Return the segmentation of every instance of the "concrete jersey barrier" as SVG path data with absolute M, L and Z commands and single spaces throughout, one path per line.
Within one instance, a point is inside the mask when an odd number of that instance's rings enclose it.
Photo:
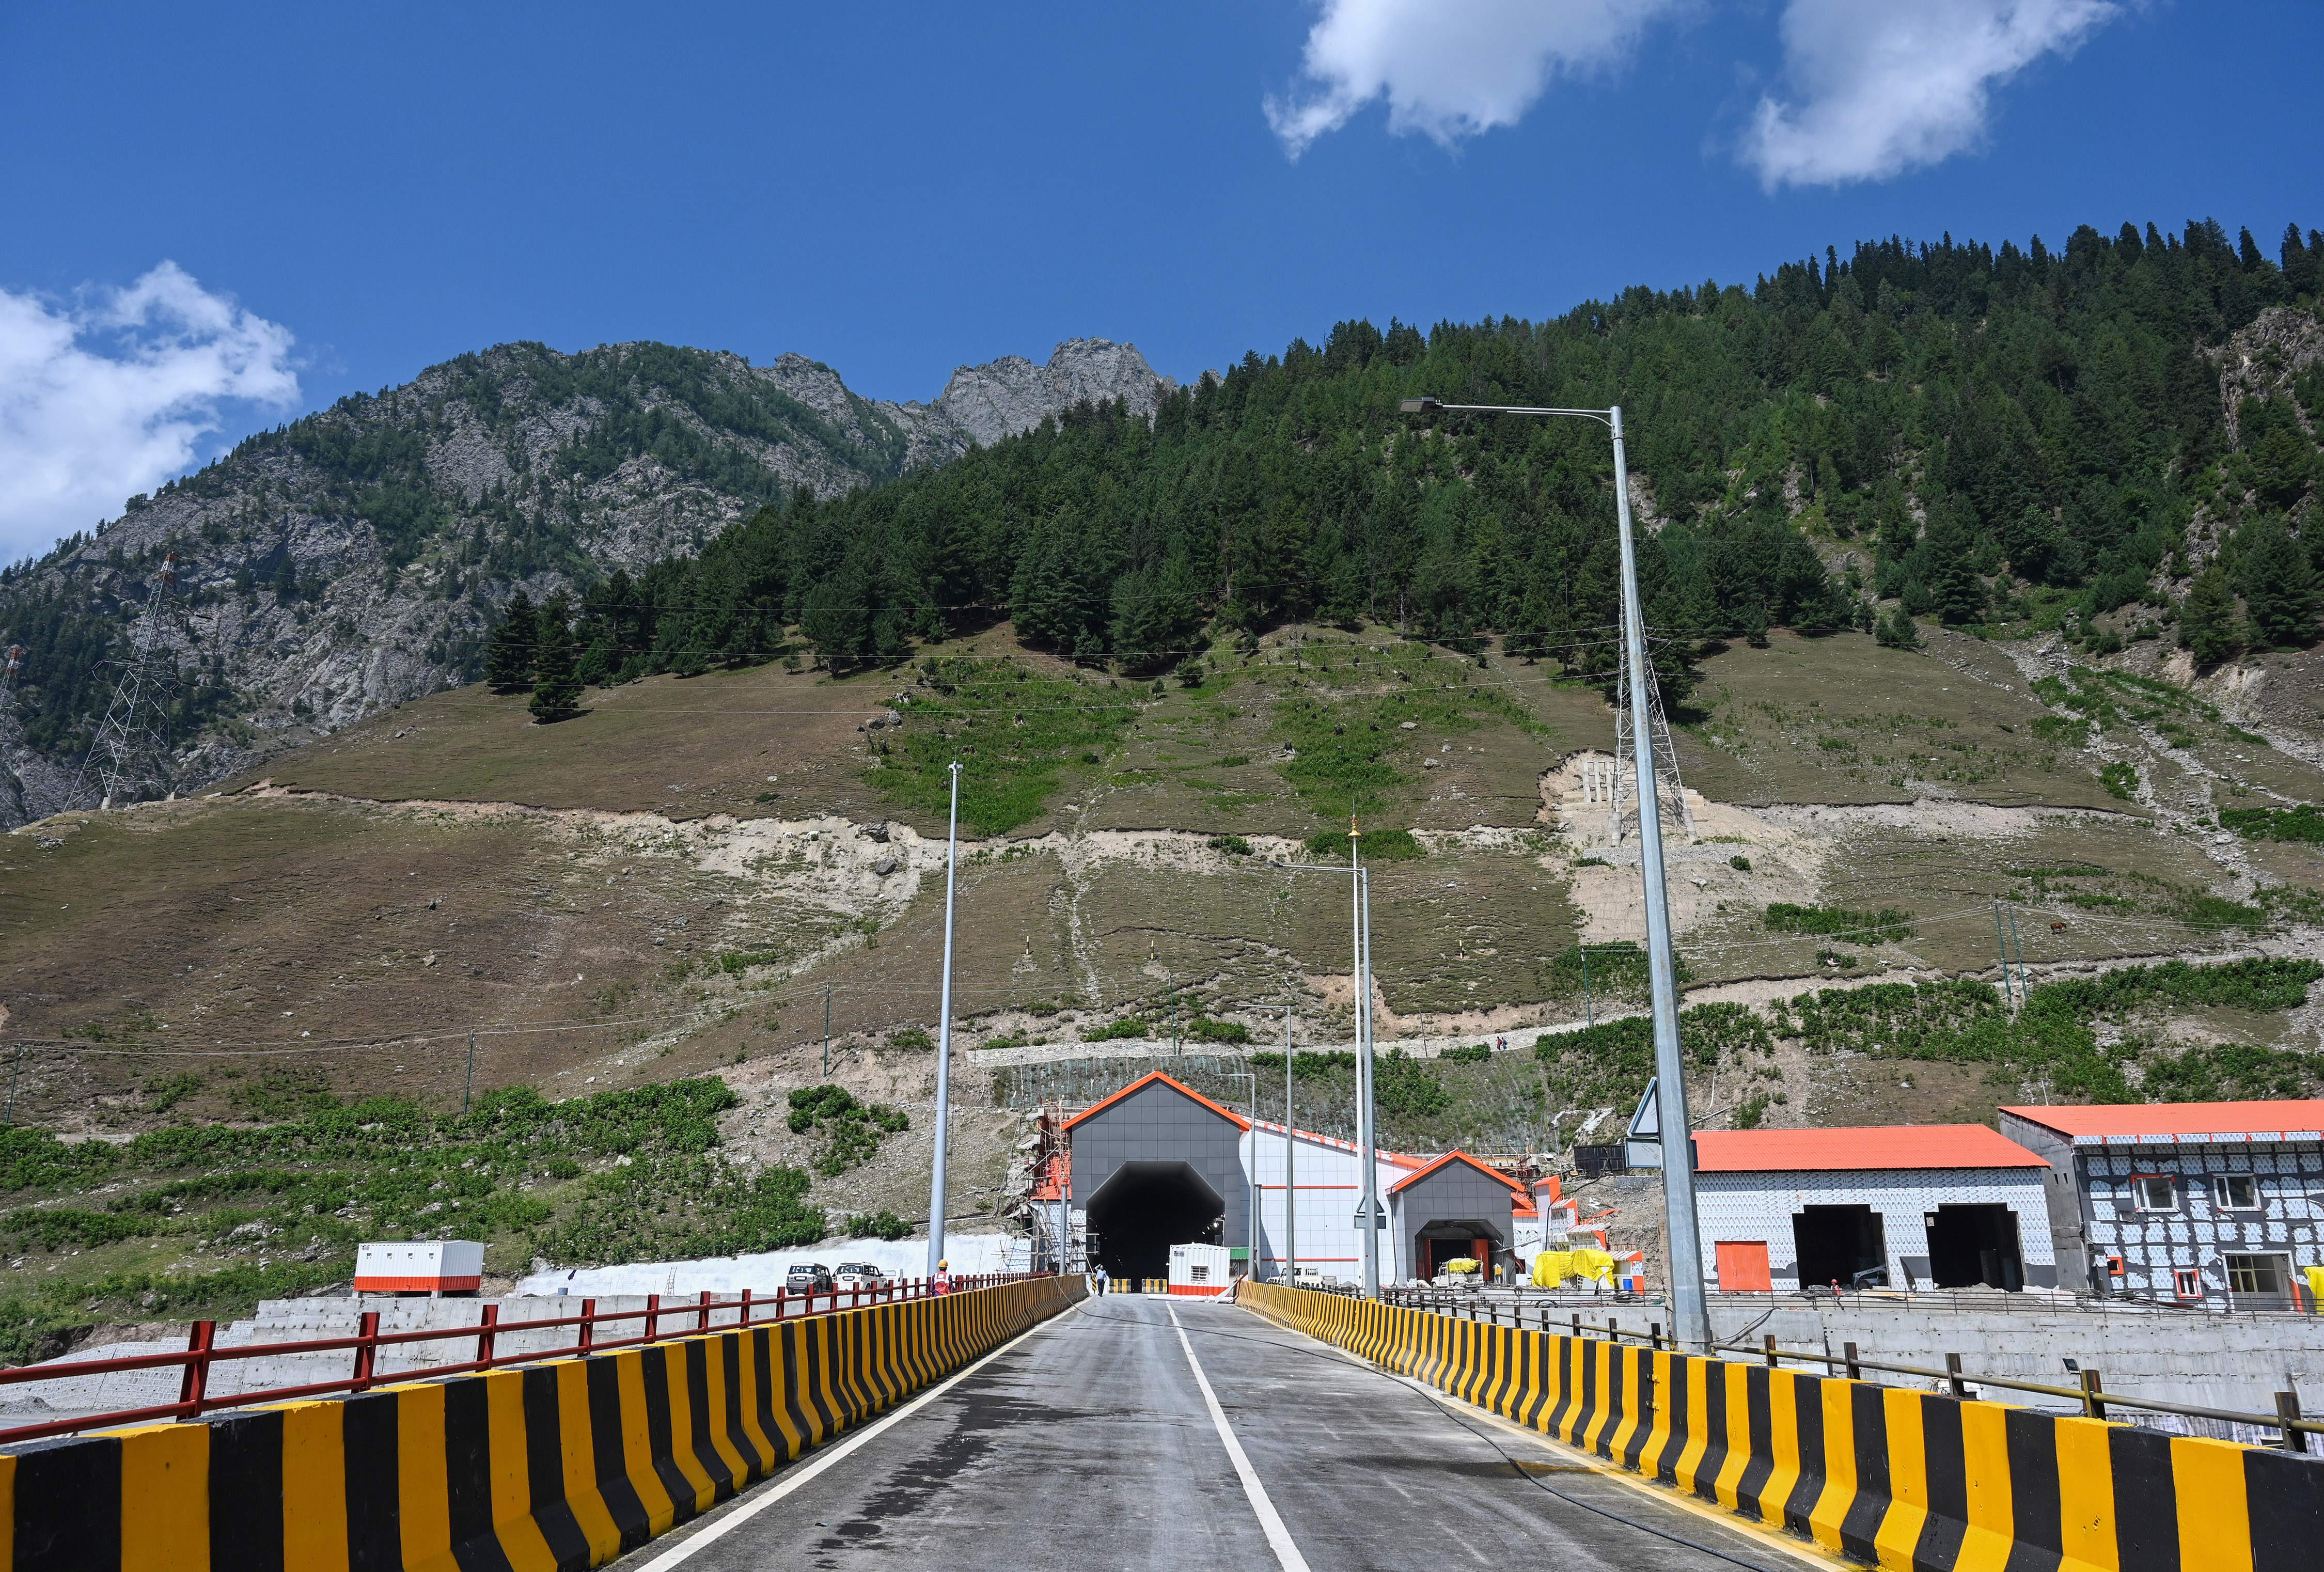
M 2274 1572 L 2324 1559 L 2324 1461 L 2267 1449 L 1848 1380 L 1464 1319 L 1414 1309 L 1245 1282 L 1237 1301 L 1293 1328 L 1604 1458 L 1867 1564 L 1907 1572 L 2061 1568 L 2064 1572 Z
M 680 1338 L 637 1348 L 378 1390 L 354 1397 L 235 1411 L 198 1423 L 164 1424 L 37 1442 L 0 1452 L 0 1572 L 528 1572 L 594 1567 L 641 1545 L 1072 1304 L 1085 1292 L 1079 1276 L 1052 1278 Z

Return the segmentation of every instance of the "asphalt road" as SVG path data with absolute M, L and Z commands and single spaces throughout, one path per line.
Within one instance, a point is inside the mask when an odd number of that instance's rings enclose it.
M 1801 1564 L 1762 1540 L 1591 1471 L 1577 1455 L 1462 1414 L 1332 1349 L 1230 1305 L 1119 1295 L 1089 1301 L 1043 1327 L 779 1497 L 823 1452 L 808 1456 L 715 1512 L 613 1564 L 633 1572 L 754 1572 L 768 1568 L 1388 1568 L 1530 1566 L 1683 1572 L 1797 1572 Z M 1240 1477 L 1189 1361 L 1192 1350 L 1242 1452 L 1264 1507 Z M 1637 1523 L 1727 1552 L 1732 1561 L 1656 1536 Z M 1546 1493 L 1545 1485 L 1632 1521 L 1619 1521 Z M 1264 1512 L 1280 1523 L 1271 1542 Z

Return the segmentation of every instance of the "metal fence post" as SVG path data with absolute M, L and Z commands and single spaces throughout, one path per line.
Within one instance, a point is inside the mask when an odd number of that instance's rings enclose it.
M 1770 1333 L 1763 1337 L 1763 1349 L 1766 1365 L 1771 1369 L 1778 1367 L 1779 1360 L 1775 1337 Z
M 1962 1375 L 1962 1357 L 1957 1353 L 1947 1353 L 1945 1356 L 1945 1365 L 1951 1394 L 1955 1399 L 1966 1401 L 1968 1396 L 1965 1381 Z
M 2282 1446 L 2288 1451 L 2304 1453 L 2309 1449 L 2306 1433 L 2293 1427 L 2302 1417 L 2300 1401 L 2296 1392 L 2279 1392 L 2274 1396 L 2276 1412 L 2282 1423 Z
M 580 1352 L 585 1356 L 588 1355 L 594 1347 L 594 1335 L 596 1314 L 596 1301 L 593 1298 L 585 1298 L 582 1303 L 578 1345 Z
M 1861 1381 L 1863 1377 L 1857 1344 L 1851 1341 L 1844 1344 L 1843 1350 L 1847 1378 L 1852 1381 Z
M 369 1390 L 373 1381 L 375 1365 L 376 1343 L 381 1318 L 379 1311 L 364 1311 L 359 1318 L 358 1340 L 355 1354 L 352 1389 L 358 1393 Z
M 477 1344 L 476 1363 L 490 1369 L 495 1356 L 496 1335 L 495 1331 L 500 1306 L 496 1303 L 487 1303 L 482 1307 Z
M 2107 1417 L 2105 1404 L 2098 1399 L 2098 1393 L 2102 1391 L 2101 1374 L 2098 1369 L 2085 1367 L 2080 1374 L 2080 1382 L 2083 1393 L 2084 1411 L 2087 1417 L 2102 1420 Z
M 752 1323 L 753 1299 L 753 1292 L 749 1286 L 741 1290 L 739 1320 L 739 1325 L 748 1328 Z
M 710 1329 L 713 1297 L 713 1292 L 705 1290 L 700 1292 L 697 1332 L 706 1333 Z
M 204 1410 L 210 1361 L 210 1352 L 214 1343 L 215 1321 L 198 1320 L 191 1323 L 188 1344 L 189 1359 L 183 1369 L 179 1402 L 187 1408 L 185 1418 L 198 1417 Z
M 643 1340 L 650 1343 L 658 1338 L 660 1302 L 661 1295 L 657 1292 L 648 1294 L 644 1327 Z

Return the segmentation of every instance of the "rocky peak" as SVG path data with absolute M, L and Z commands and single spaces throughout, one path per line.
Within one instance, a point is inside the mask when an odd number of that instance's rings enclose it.
M 1046 365 L 1037 366 L 1022 356 L 1006 355 L 982 365 L 959 367 L 929 412 L 931 419 L 985 446 L 1026 430 L 1084 400 L 1126 400 L 1131 412 L 1150 418 L 1163 398 L 1178 385 L 1171 379 L 1156 373 L 1134 345 L 1097 338 L 1083 338 L 1058 344 Z

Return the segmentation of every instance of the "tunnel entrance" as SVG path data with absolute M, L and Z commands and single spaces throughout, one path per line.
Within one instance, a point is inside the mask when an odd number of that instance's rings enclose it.
M 1867 1205 L 1805 1206 L 1794 1218 L 1799 1287 L 1803 1290 L 1824 1288 L 1836 1282 L 1842 1289 L 1873 1285 L 1886 1286 L 1885 1228 L 1882 1218 Z
M 2013 1292 L 2024 1289 L 2024 1273 L 2016 1216 L 2008 1207 L 1998 1204 L 1954 1204 L 1941 1206 L 1927 1216 L 1931 1273 L 1936 1288 L 1986 1286 Z
M 1098 1263 L 1115 1279 L 1162 1278 L 1167 1275 L 1169 1247 L 1176 1244 L 1218 1243 L 1225 1206 L 1218 1193 L 1188 1162 L 1177 1161 L 1136 1161 L 1121 1163 L 1091 1199 L 1087 1208 L 1088 1227 L 1098 1237 Z

